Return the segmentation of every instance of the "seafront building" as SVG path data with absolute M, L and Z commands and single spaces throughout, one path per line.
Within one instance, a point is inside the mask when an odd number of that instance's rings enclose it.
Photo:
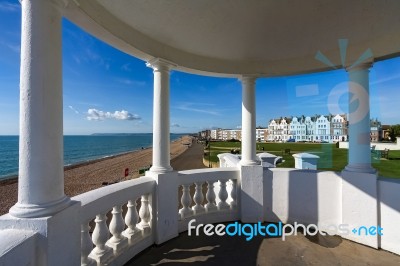
M 259 142 L 285 142 L 289 141 L 298 142 L 321 142 L 334 143 L 348 140 L 348 122 L 346 114 L 336 115 L 324 115 L 292 117 L 288 118 L 287 117 L 274 119 L 270 120 L 267 128 L 257 127 L 256 130 L 256 140 Z M 214 129 L 200 132 L 200 136 L 210 136 L 210 139 L 215 140 L 220 140 L 224 141 L 231 140 L 241 140 L 241 130 L 239 129 L 234 130 L 230 129 Z M 383 136 L 381 123 L 376 119 L 372 119 L 370 123 L 371 132 L 370 142 L 378 142 L 382 140 Z
M 334 231 L 340 237 L 376 249 L 382 249 L 400 255 L 400 202 L 399 197 L 400 183 L 380 175 L 371 164 L 369 72 L 374 62 L 400 55 L 400 22 L 398 14 L 400 1 L 390 0 L 378 4 L 373 0 L 328 1 L 322 5 L 318 0 L 302 1 L 182 1 L 22 0 L 22 15 L 20 83 L 20 126 L 18 200 L 8 213 L 0 217 L 0 265 L 123 265 L 138 254 L 149 257 L 147 247 L 177 240 L 186 233 L 193 218 L 201 224 L 238 221 L 244 223 L 272 222 L 314 224 L 331 230 L 332 226 L 348 225 L 349 232 Z M 153 140 L 152 167 L 142 177 L 110 185 L 70 198 L 64 194 L 63 149 L 63 119 L 62 22 L 65 18 L 110 45 L 144 61 L 153 72 Z M 333 69 L 344 69 L 349 78 L 348 91 L 361 104 L 348 115 L 348 163 L 341 172 L 287 168 L 264 168 L 256 152 L 256 85 L 259 78 L 314 73 Z M 240 159 L 230 154 L 221 159 L 221 167 L 175 171 L 170 164 L 170 71 L 183 71 L 196 74 L 239 79 L 242 89 L 242 114 Z M 301 140 L 307 130 L 320 139 L 329 140 L 331 129 L 342 137 L 340 127 L 330 127 L 328 118 L 319 116 L 316 121 L 305 120 L 305 124 L 315 122 L 315 127 L 305 128 L 300 124 L 291 130 L 289 120 L 277 121 L 273 131 L 287 139 L 298 134 Z M 245 256 L 275 256 L 267 244 L 264 255 L 257 250 Z M 293 251 L 288 251 L 281 259 L 300 257 Z M 279 247 L 286 248 L 290 241 L 281 241 Z M 391 255 L 382 251 L 376 260 Z M 349 254 L 357 265 L 358 254 Z M 189 242 L 204 246 L 193 237 Z M 319 253 L 316 244 L 315 249 L 306 254 Z M 201 256 L 212 261 L 216 256 Z M 315 261 L 323 260 L 322 256 L 315 255 Z M 236 254 L 223 259 L 236 259 Z
M 347 122 L 346 115 L 338 115 L 335 116 L 331 115 L 323 116 L 325 115 L 306 116 L 272 119 L 269 123 L 268 127 L 269 131 L 267 140 L 273 142 L 284 142 L 290 140 L 296 142 L 302 141 L 313 142 L 327 142 L 332 143 L 340 141 L 347 141 Z

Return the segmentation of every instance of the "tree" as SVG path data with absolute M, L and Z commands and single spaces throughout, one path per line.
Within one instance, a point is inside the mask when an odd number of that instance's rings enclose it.
M 396 137 L 400 137 L 400 124 L 395 124 L 397 125 L 392 125 L 390 128 L 390 138 L 392 141 L 396 141 Z

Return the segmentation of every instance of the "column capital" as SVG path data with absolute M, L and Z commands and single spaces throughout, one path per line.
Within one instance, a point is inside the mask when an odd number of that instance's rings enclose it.
M 248 83 L 254 84 L 256 80 L 259 76 L 260 75 L 253 75 L 247 74 L 249 75 L 241 75 L 239 76 L 239 80 L 243 83 L 249 84 Z
M 169 71 L 172 69 L 177 67 L 177 65 L 172 62 L 169 61 L 161 58 L 154 58 L 146 62 L 146 66 L 151 68 L 155 71 Z
M 373 61 L 368 61 L 370 62 L 365 62 L 354 65 L 349 66 L 345 67 L 345 70 L 348 72 L 364 70 L 369 70 L 373 65 Z

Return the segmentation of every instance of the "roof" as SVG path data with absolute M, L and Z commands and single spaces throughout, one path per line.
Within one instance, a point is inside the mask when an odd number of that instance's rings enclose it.
M 212 0 L 193 1 L 171 0 L 166 1 L 150 0 L 145 1 L 107 0 L 75 1 L 52 0 L 67 8 L 63 13 L 68 19 L 98 38 L 127 53 L 146 61 L 156 58 L 161 58 L 172 63 L 175 69 L 193 73 L 220 76 L 237 76 L 241 74 L 250 74 L 264 76 L 280 76 L 329 70 L 335 67 L 349 66 L 370 48 L 374 61 L 400 55 L 400 33 L 400 18 L 398 14 L 400 7 L 400 0 L 377 1 L 373 0 L 342 0 L 330 1 L 310 0 L 306 1 Z M 339 38 L 347 40 L 338 45 Z M 319 60 L 315 59 L 318 53 Z

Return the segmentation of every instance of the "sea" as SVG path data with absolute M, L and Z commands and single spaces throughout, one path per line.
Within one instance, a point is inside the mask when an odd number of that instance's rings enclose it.
M 80 136 L 64 136 L 64 165 L 70 165 L 97 159 L 125 153 L 143 148 L 151 147 L 152 143 L 152 133 L 137 133 L 133 134 L 99 134 Z M 0 136 L 0 180 L 9 178 L 18 174 L 18 144 L 19 136 Z M 171 141 L 188 134 L 170 134 Z

